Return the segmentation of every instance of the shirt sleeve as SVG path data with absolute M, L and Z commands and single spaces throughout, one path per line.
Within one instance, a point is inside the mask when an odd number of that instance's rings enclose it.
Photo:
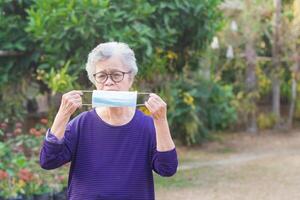
M 151 158 L 152 168 L 155 172 L 161 176 L 167 177 L 172 176 L 176 173 L 178 165 L 178 162 L 176 148 L 174 148 L 168 151 L 157 151 L 156 138 L 156 133 L 153 121 L 152 120 L 150 124 L 151 146 Z
M 73 121 L 69 122 L 66 128 L 64 135 L 64 137 L 60 140 L 54 135 L 53 134 L 49 128 L 48 131 L 40 152 L 40 165 L 43 169 L 47 169 L 48 170 L 57 168 L 65 164 L 66 163 L 71 161 L 75 151 L 77 142 L 77 134 L 76 127 L 72 127 L 72 122 Z
M 59 140 L 51 131 L 51 129 L 48 129 L 47 133 L 46 134 L 45 140 L 51 143 L 62 144 L 63 142 L 63 138 Z

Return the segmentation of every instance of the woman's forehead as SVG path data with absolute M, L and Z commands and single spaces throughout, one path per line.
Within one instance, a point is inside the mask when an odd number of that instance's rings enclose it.
M 101 61 L 97 62 L 96 65 L 96 71 L 117 71 L 115 70 L 121 71 L 128 70 L 128 67 L 124 65 L 120 58 L 116 57 L 111 57 L 111 58 Z

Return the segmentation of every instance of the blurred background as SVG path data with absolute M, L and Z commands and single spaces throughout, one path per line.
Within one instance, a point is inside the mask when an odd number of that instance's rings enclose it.
M 133 89 L 143 92 L 156 92 L 168 103 L 168 119 L 179 157 L 179 166 L 176 176 L 165 178 L 155 175 L 156 198 L 160 200 L 183 199 L 188 200 L 209 199 L 300 199 L 299 189 L 300 185 L 300 136 L 299 132 L 300 108 L 299 94 L 300 90 L 300 0 L 175 0 L 171 1 L 143 0 L 122 1 L 118 0 L 0 0 L 0 182 L 0 199 L 63 199 L 67 184 L 68 165 L 56 170 L 48 171 L 42 170 L 38 164 L 40 147 L 45 136 L 46 131 L 51 125 L 58 108 L 62 94 L 73 89 L 93 90 L 94 88 L 88 80 L 85 68 L 88 53 L 100 42 L 118 41 L 127 43 L 135 51 L 139 70 Z M 90 108 L 82 107 L 74 116 Z M 146 108 L 139 108 L 147 114 Z

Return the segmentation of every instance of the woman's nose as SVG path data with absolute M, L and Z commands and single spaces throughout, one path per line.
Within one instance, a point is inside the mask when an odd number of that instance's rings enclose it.
M 111 77 L 112 76 L 108 76 L 106 82 L 105 80 L 105 85 L 113 85 L 114 83 L 114 82 Z

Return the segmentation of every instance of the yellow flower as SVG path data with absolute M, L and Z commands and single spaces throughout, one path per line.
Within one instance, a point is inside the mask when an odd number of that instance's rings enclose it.
M 146 108 L 148 107 L 143 106 L 139 108 L 145 115 L 151 115 L 150 111 Z
M 193 109 L 195 107 L 194 103 L 194 99 L 188 92 L 184 92 L 183 95 L 183 100 L 186 104 L 191 106 Z
M 178 58 L 177 54 L 175 52 L 171 51 L 167 51 L 167 58 L 171 60 L 176 59 Z
M 24 180 L 20 179 L 19 181 L 18 179 L 17 186 L 19 188 L 23 188 L 26 184 Z

